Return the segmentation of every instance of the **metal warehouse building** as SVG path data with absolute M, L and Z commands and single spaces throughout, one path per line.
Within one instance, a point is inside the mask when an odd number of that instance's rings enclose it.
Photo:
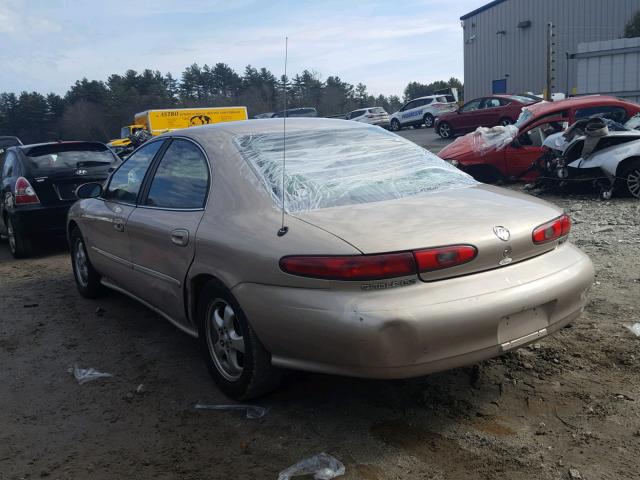
M 545 91 L 547 76 L 547 54 L 548 24 L 553 23 L 553 70 L 552 92 L 577 93 L 578 75 L 578 61 L 591 54 L 583 51 L 579 53 L 579 43 L 619 39 L 627 23 L 640 8 L 640 0 L 496 0 L 461 17 L 464 42 L 464 76 L 465 98 L 469 99 L 493 93 L 519 93 L 526 92 L 541 93 Z M 640 77 L 640 64 L 634 76 Z

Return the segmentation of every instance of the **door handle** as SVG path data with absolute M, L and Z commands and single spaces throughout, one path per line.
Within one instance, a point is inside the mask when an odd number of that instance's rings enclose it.
M 124 222 L 120 219 L 115 219 L 113 225 L 114 229 L 119 232 L 123 232 L 124 230 Z
M 184 229 L 176 229 L 171 232 L 171 240 L 175 245 L 182 246 L 186 246 L 189 241 L 189 234 L 188 230 Z

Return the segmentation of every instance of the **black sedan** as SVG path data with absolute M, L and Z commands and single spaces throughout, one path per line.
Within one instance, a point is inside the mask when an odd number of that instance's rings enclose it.
M 105 144 L 97 142 L 58 142 L 11 147 L 7 149 L 0 160 L 0 234 L 7 237 L 11 252 L 17 259 L 31 254 L 32 240 L 43 235 L 64 235 L 68 209 L 76 200 L 76 190 L 79 185 L 95 181 L 102 182 L 108 177 L 110 169 L 120 162 L 118 158 Z

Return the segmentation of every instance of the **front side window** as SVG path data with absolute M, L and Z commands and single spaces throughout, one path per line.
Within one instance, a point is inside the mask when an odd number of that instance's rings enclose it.
M 127 159 L 112 176 L 108 187 L 104 195 L 105 199 L 119 202 L 135 204 L 136 203 L 139 191 L 146 173 L 154 157 L 161 147 L 164 141 L 154 141 L 143 146 L 131 155 Z
M 416 107 L 417 106 L 416 101 L 412 101 L 408 103 L 401 109 L 401 111 L 405 111 Z
M 209 184 L 209 174 L 207 162 L 202 152 L 193 142 L 181 139 L 175 139 L 166 150 L 154 175 L 145 205 L 161 208 L 180 209 L 197 209 L 204 208 Z
M 442 160 L 425 149 L 397 135 L 375 127 L 328 129 L 287 132 L 286 147 L 285 205 L 287 211 L 294 212 L 390 200 L 425 194 L 435 191 L 473 185 L 477 183 L 473 178 Z M 281 132 L 260 132 L 238 136 L 234 140 L 235 145 L 272 198 L 274 206 L 281 206 L 282 192 L 282 161 L 283 137 Z
M 469 112 L 477 110 L 480 108 L 481 99 L 477 99 L 469 102 L 464 105 L 461 109 L 462 112 Z

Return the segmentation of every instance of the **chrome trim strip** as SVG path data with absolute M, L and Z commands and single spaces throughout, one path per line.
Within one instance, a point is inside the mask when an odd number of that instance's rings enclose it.
M 122 258 L 105 251 L 98 248 L 92 245 L 91 249 L 107 258 L 116 262 L 129 268 L 133 268 L 133 263 Z
M 162 273 L 134 263 L 132 265 L 134 270 L 139 271 L 153 277 L 167 282 L 179 287 L 183 284 L 180 281 L 172 277 Z
M 101 283 L 105 286 L 111 289 L 128 296 L 164 318 L 177 328 L 187 334 L 195 338 L 198 338 L 198 334 L 197 330 L 192 329 L 178 322 L 160 310 L 126 290 L 110 282 L 108 279 L 102 278 Z

